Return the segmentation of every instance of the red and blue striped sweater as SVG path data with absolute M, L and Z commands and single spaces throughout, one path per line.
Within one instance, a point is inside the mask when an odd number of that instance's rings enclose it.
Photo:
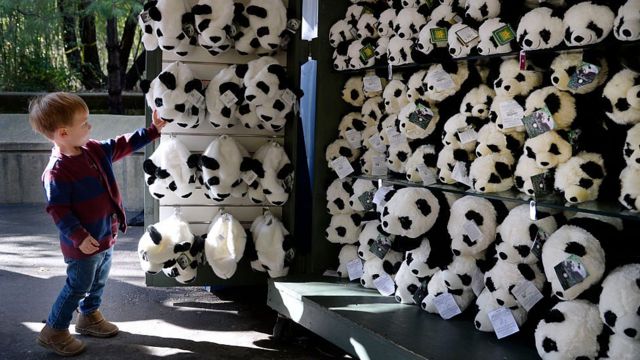
M 100 243 L 99 249 L 95 254 L 113 247 L 118 229 L 126 232 L 126 220 L 121 197 L 112 168 L 112 163 L 121 159 L 148 144 L 160 136 L 158 130 L 153 126 L 103 141 L 90 140 L 82 149 L 82 154 L 75 156 L 68 156 L 61 153 L 57 147 L 53 147 L 50 160 L 42 175 L 42 179 L 48 204 L 46 210 L 52 217 L 60 232 L 60 243 L 62 252 L 65 258 L 83 259 L 92 256 L 81 252 L 78 245 L 90 234 Z

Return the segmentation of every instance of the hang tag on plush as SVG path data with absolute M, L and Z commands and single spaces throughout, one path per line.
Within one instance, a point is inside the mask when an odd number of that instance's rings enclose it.
M 553 193 L 553 175 L 549 172 L 543 172 L 545 173 L 538 174 L 531 177 L 532 186 L 534 191 L 534 194 L 536 198 L 545 196 Z
M 299 30 L 301 25 L 301 21 L 298 19 L 294 18 L 287 20 L 287 25 L 286 30 L 287 30 L 293 34 L 294 34 Z
M 458 136 L 462 144 L 465 144 L 476 141 L 478 137 L 478 133 L 475 130 L 472 125 L 468 125 L 468 126 L 461 128 L 457 130 Z
M 461 313 L 461 311 L 452 294 L 448 293 L 444 293 L 434 298 L 434 303 L 436 307 L 438 312 L 443 319 L 447 320 Z
M 148 11 L 142 11 L 139 16 L 143 23 L 146 24 L 152 21 L 152 19 L 150 16 Z
M 479 40 L 479 35 L 478 31 L 468 26 L 466 26 L 456 31 L 456 36 L 461 43 L 467 47 L 473 47 Z
M 361 147 L 362 143 L 362 133 L 356 130 L 352 129 L 349 130 L 345 132 L 346 139 L 349 143 L 350 145 L 353 149 L 357 149 Z
M 294 172 L 292 172 L 284 179 L 283 184 L 286 193 L 291 193 L 293 189 L 294 179 Z
M 522 120 L 524 116 L 524 109 L 519 103 L 514 100 L 507 100 L 509 101 L 504 101 L 499 104 L 499 107 L 504 129 L 507 129 L 515 127 L 522 126 L 523 124 Z
M 481 272 L 479 268 L 476 268 L 473 275 L 472 276 L 472 282 L 471 286 L 473 291 L 476 296 L 479 296 L 484 288 L 485 288 L 484 278 L 484 274 Z
M 468 176 L 466 167 L 465 163 L 461 161 L 457 161 L 452 172 L 452 178 L 458 182 L 468 186 L 470 186 L 470 180 Z
M 464 223 L 463 228 L 465 232 L 471 241 L 472 242 L 476 242 L 482 239 L 483 237 L 482 231 L 480 230 L 475 221 L 471 220 L 468 220 Z
M 205 97 L 197 91 L 193 90 L 193 91 L 189 92 L 188 97 L 191 103 L 201 109 L 206 107 L 206 104 Z
M 430 33 L 431 37 L 430 42 L 436 45 L 448 44 L 448 32 L 447 28 L 439 27 L 435 27 L 430 29 Z
M 527 64 L 526 56 L 526 52 L 523 50 L 522 49 L 519 53 L 519 67 L 520 71 L 525 71 L 526 69 L 526 62 Z
M 511 312 L 508 308 L 501 307 L 488 313 L 489 319 L 492 324 L 498 340 L 518 332 L 519 330 L 518 326 Z
M 395 237 L 394 235 L 389 235 L 389 236 L 379 233 L 376 239 L 370 246 L 370 251 L 379 258 L 383 259 L 390 249 Z
M 388 63 L 387 66 L 388 75 L 388 79 L 390 82 L 393 78 L 393 65 L 390 63 Z
M 286 251 L 284 259 L 285 264 L 291 263 L 291 262 L 295 256 L 295 250 L 292 248 L 290 248 L 290 249 Z
M 363 78 L 363 88 L 365 92 L 378 92 L 383 91 L 382 83 L 380 78 L 376 75 L 368 75 Z
M 493 30 L 492 36 L 500 46 L 507 44 L 513 40 L 515 39 L 515 33 L 509 24 L 507 24 L 503 26 L 494 31 Z
M 546 241 L 548 238 L 548 234 L 543 230 L 539 228 L 538 229 L 538 230 L 532 246 L 531 252 L 539 259 L 541 259 L 542 251 L 543 246 Z
M 369 142 L 374 150 L 380 153 L 385 153 L 386 151 L 386 146 L 383 142 L 379 135 L 375 134 L 369 138 L 368 139 Z
M 589 276 L 587 269 L 580 259 L 580 258 L 575 255 L 570 255 L 569 257 L 554 267 L 556 275 L 563 289 L 566 290 L 584 281 Z
M 354 172 L 354 170 L 347 158 L 343 156 L 340 156 L 340 157 L 332 161 L 332 167 L 339 177 L 341 179 L 342 179 Z
M 182 253 L 176 260 L 177 263 L 182 270 L 184 270 L 188 268 L 193 260 L 187 253 Z
M 577 69 L 575 73 L 571 77 L 569 81 L 568 86 L 570 89 L 577 90 L 582 87 L 592 83 L 600 72 L 600 67 L 594 64 L 583 62 Z
M 286 89 L 282 94 L 281 98 L 287 105 L 288 106 L 292 106 L 296 101 L 296 96 L 294 92 L 289 89 Z
M 418 103 L 414 112 L 409 115 L 409 121 L 415 124 L 421 128 L 426 129 L 433 118 L 434 114 L 432 110 L 428 107 L 420 103 Z
M 386 202 L 385 203 L 384 198 L 389 191 L 393 190 L 393 188 L 389 186 L 381 186 L 376 192 L 373 199 L 373 203 L 379 206 L 384 206 Z
M 327 269 L 323 274 L 323 276 L 328 277 L 334 277 L 339 278 L 341 277 L 339 273 L 335 270 Z
M 230 39 L 234 39 L 237 34 L 238 30 L 237 30 L 239 25 L 235 23 L 232 23 L 228 28 L 227 34 L 227 38 Z
M 455 84 L 450 74 L 445 71 L 442 67 L 442 65 L 438 65 L 434 70 L 427 72 L 427 83 L 432 84 L 436 91 L 444 91 L 455 88 Z
M 257 175 L 254 171 L 249 170 L 249 171 L 244 172 L 242 176 L 242 179 L 246 184 L 251 185 L 256 180 L 258 176 Z
M 530 138 L 532 138 L 554 129 L 555 129 L 555 123 L 552 114 L 546 106 L 534 112 L 530 115 L 523 118 L 523 122 Z
M 182 20 L 182 31 L 185 35 L 191 39 L 197 36 L 197 34 L 195 24 L 195 18 L 183 17 Z
M 225 106 L 229 108 L 237 103 L 238 99 L 235 95 L 231 90 L 228 90 L 220 96 L 220 100 L 222 101 Z
M 363 264 L 360 258 L 357 258 L 352 260 L 347 263 L 347 268 L 349 279 L 350 281 L 361 278 L 363 274 Z
M 373 199 L 375 195 L 376 190 L 371 190 L 366 192 L 365 192 L 358 197 L 358 199 L 363 207 L 365 211 L 369 211 L 374 210 L 376 206 L 373 202 Z
M 380 176 L 382 177 L 387 175 L 388 171 L 388 169 L 386 161 L 386 157 L 384 155 L 380 155 L 378 156 L 373 156 L 372 159 L 372 175 L 375 176 Z
M 374 285 L 381 295 L 385 296 L 389 296 L 395 294 L 395 284 L 393 280 L 390 276 L 385 273 L 381 273 L 379 277 L 373 280 Z
M 417 165 L 417 169 L 420 177 L 422 179 L 423 185 L 427 186 L 433 184 L 437 182 L 436 175 L 434 171 L 426 166 L 426 165 L 427 164 L 421 163 Z
M 363 63 L 366 63 L 367 61 L 375 56 L 375 49 L 371 44 L 367 44 L 360 49 L 360 58 Z
M 424 2 L 430 10 L 436 7 L 439 3 L 438 4 L 437 0 L 424 0 Z
M 423 300 L 428 294 L 428 283 L 429 281 L 425 279 L 425 280 L 421 281 L 421 285 L 420 286 L 415 292 L 413 295 L 413 299 L 416 304 L 421 304 Z
M 543 299 L 543 296 L 539 290 L 535 286 L 533 282 L 525 280 L 520 282 L 513 288 L 512 292 L 518 302 L 527 312 L 541 300 Z
M 406 142 L 406 137 L 401 133 L 394 127 L 388 127 L 390 128 L 386 128 L 386 130 L 390 145 L 394 146 L 402 144 Z
M 452 25 L 454 25 L 463 21 L 462 17 L 456 14 L 452 14 L 452 15 L 445 19 L 446 21 Z
M 358 37 L 357 29 L 353 27 L 350 27 L 350 30 L 349 30 L 351 34 L 354 39 L 357 39 Z

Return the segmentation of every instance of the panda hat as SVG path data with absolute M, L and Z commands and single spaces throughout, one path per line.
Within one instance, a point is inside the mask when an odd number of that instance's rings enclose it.
M 195 18 L 195 25 L 198 36 L 198 44 L 212 55 L 218 55 L 227 51 L 232 47 L 232 31 L 235 8 L 234 1 L 230 0 L 215 1 L 213 0 L 199 0 L 197 4 L 191 10 Z
M 292 189 L 293 167 L 286 153 L 281 145 L 274 141 L 270 141 L 261 146 L 255 153 L 252 161 L 246 160 L 241 165 L 241 171 L 253 171 L 256 175 L 265 196 L 268 201 L 273 205 L 280 206 L 286 202 Z
M 285 276 L 288 274 L 291 258 L 287 257 L 287 253 L 292 249 L 292 240 L 290 235 L 280 220 L 269 211 L 265 211 L 265 213 L 254 220 L 250 228 L 252 242 L 257 254 L 257 258 L 251 261 L 251 266 L 254 270 L 267 272 L 271 278 L 275 278 Z
M 175 138 L 169 138 L 161 143 L 149 159 L 145 160 L 143 167 L 147 184 L 152 182 L 152 177 L 160 178 L 168 173 L 169 177 L 160 179 L 167 183 L 167 187 L 177 195 L 182 198 L 189 198 L 195 189 L 197 174 L 198 155 L 192 155 L 182 142 Z
M 376 39 L 380 37 L 380 35 L 377 30 L 378 21 L 373 13 L 365 13 L 361 15 L 356 26 L 357 37 L 358 39 L 367 38 L 371 38 Z
M 247 70 L 247 65 L 232 65 L 218 72 L 211 80 L 206 90 L 207 119 L 214 128 L 230 128 L 237 124 L 237 110 L 244 100 L 244 96 L 242 84 L 242 77 Z
M 155 32 L 155 20 L 153 20 L 154 16 L 157 20 L 161 15 L 156 7 L 158 1 L 147 1 L 143 6 L 143 12 L 153 9 L 153 17 L 149 14 L 149 19 L 145 19 L 141 13 L 138 17 L 138 25 L 142 31 L 141 40 L 146 51 L 152 51 L 158 48 L 158 40 L 157 36 Z
M 552 169 L 563 163 L 568 161 L 571 157 L 573 152 L 571 144 L 567 140 L 568 136 L 567 132 L 562 130 L 552 130 L 527 140 L 524 145 L 524 152 L 522 157 L 527 157 L 535 161 L 537 167 L 544 170 Z
M 154 0 L 145 4 L 144 10 L 148 15 L 151 20 L 143 26 L 144 34 L 149 34 L 148 39 L 152 36 L 156 36 L 156 40 L 147 40 L 144 47 L 148 50 L 154 50 L 158 45 L 162 50 L 175 53 L 181 56 L 186 56 L 193 48 L 194 43 L 183 32 L 183 22 L 189 22 L 188 20 L 191 15 L 186 3 L 169 0 Z
M 205 242 L 205 256 L 215 275 L 222 279 L 228 279 L 233 276 L 237 268 L 237 264 L 243 256 L 247 237 L 246 233 L 240 222 L 230 214 L 220 210 L 215 216 L 210 226 Z
M 281 40 L 281 36 L 287 25 L 287 18 L 286 9 L 283 2 L 279 0 L 252 0 L 247 4 L 246 11 L 251 29 L 255 30 L 255 35 L 261 47 L 270 52 L 276 51 L 280 46 Z
M 145 271 L 154 273 L 159 271 L 164 267 L 174 266 L 175 260 L 182 253 L 190 250 L 194 243 L 194 236 L 190 230 L 188 224 L 178 216 L 173 215 L 155 224 L 149 226 L 138 242 L 138 254 L 142 267 Z
M 194 282 L 197 276 L 198 264 L 203 262 L 204 239 L 199 236 L 195 236 L 193 243 L 189 250 L 178 254 L 175 260 L 170 261 L 164 264 L 162 271 L 167 277 L 175 279 L 178 282 L 184 284 L 190 284 Z
M 357 251 L 358 247 L 355 245 L 346 244 L 341 247 L 340 251 L 338 256 L 339 264 L 337 271 L 336 271 L 341 278 L 348 278 L 348 271 L 347 264 L 352 261 L 358 258 Z
M 247 150 L 232 137 L 225 134 L 214 139 L 209 145 L 200 158 L 200 164 L 202 168 L 203 176 L 203 181 L 207 190 L 207 195 L 215 201 L 223 201 L 230 196 L 237 197 L 243 197 L 247 192 L 247 185 L 242 179 L 241 165 L 243 161 L 249 157 Z

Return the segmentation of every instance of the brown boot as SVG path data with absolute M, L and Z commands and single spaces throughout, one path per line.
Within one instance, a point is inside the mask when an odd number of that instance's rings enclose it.
M 60 330 L 51 328 L 49 325 L 46 325 L 41 331 L 37 339 L 37 343 L 42 346 L 53 351 L 57 354 L 63 356 L 73 356 L 79 354 L 85 350 L 85 343 L 70 335 L 68 329 Z
M 118 333 L 119 330 L 117 326 L 107 321 L 102 315 L 99 310 L 96 310 L 89 314 L 80 314 L 75 329 L 79 334 L 88 335 L 96 337 L 106 338 L 114 336 Z

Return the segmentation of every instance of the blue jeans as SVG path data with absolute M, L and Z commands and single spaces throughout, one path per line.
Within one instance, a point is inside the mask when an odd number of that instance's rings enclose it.
M 113 247 L 84 259 L 78 259 L 64 258 L 67 265 L 67 278 L 66 283 L 54 304 L 48 317 L 47 324 L 54 329 L 68 329 L 75 310 L 79 305 L 81 313 L 86 314 L 90 313 L 98 309 L 101 304 L 101 299 L 108 276 L 110 271 Z

